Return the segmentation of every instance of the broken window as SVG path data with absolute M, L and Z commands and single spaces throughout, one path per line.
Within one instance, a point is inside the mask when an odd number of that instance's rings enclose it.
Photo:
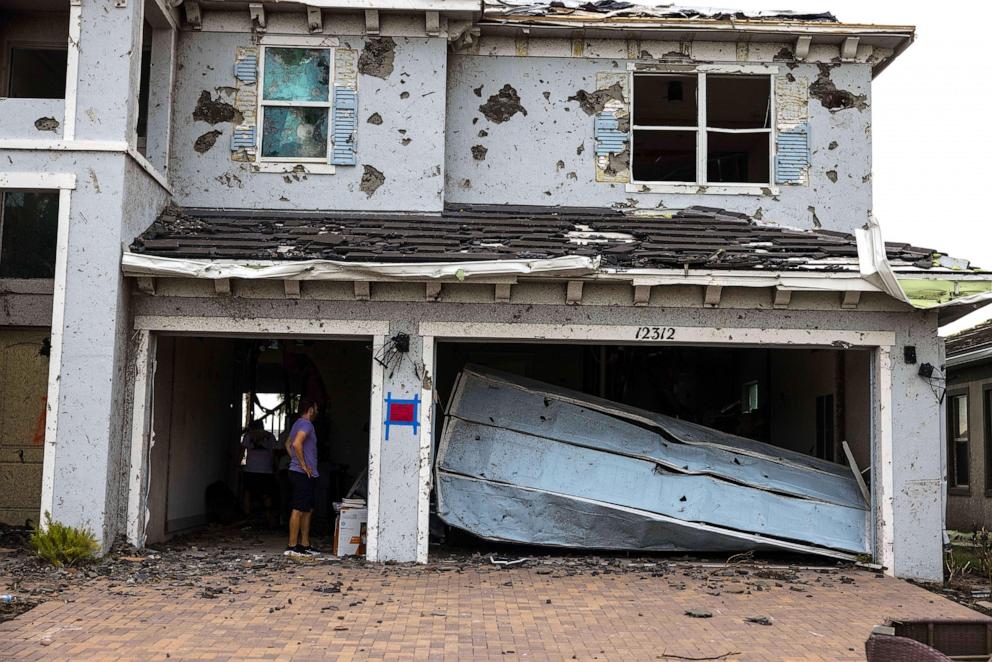
M 690 183 L 768 184 L 771 180 L 772 121 L 771 75 L 719 75 L 702 73 L 691 75 L 644 73 L 635 75 L 633 81 L 633 115 L 632 158 L 633 176 L 636 181 Z
M 967 393 L 951 395 L 948 399 L 948 440 L 949 444 L 948 481 L 950 488 L 968 488 L 970 484 L 969 467 L 969 406 Z
M 58 191 L 5 191 L 0 193 L 2 204 L 0 211 L 0 278 L 54 278 L 58 220 Z
M 67 58 L 67 47 L 12 47 L 9 52 L 9 77 L 6 96 L 14 98 L 62 99 L 65 95 Z
M 261 121 L 261 157 L 266 160 L 285 161 L 327 161 L 329 148 L 329 116 L 331 104 L 331 50 L 324 48 L 303 48 L 265 47 L 262 66 Z

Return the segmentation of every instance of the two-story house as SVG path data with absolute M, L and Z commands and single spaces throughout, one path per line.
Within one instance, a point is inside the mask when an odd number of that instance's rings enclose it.
M 929 249 L 884 243 L 872 210 L 871 83 L 912 42 L 913 27 L 845 24 L 828 15 L 712 12 L 611 2 L 498 3 L 458 0 L 247 2 L 236 0 L 37 0 L 4 4 L 0 24 L 0 184 L 2 193 L 0 515 L 15 522 L 49 511 L 57 520 L 93 528 L 106 546 L 119 533 L 138 546 L 199 526 L 211 516 L 205 492 L 218 483 L 238 489 L 239 431 L 257 410 L 278 429 L 300 396 L 317 397 L 328 412 L 318 429 L 328 473 L 367 481 L 369 559 L 426 561 L 434 503 L 432 462 L 446 403 L 461 368 L 479 364 L 699 423 L 838 464 L 848 464 L 866 481 L 864 552 L 901 577 L 940 578 L 946 483 L 937 323 L 988 295 L 989 276 Z M 324 502 L 342 495 L 328 483 Z

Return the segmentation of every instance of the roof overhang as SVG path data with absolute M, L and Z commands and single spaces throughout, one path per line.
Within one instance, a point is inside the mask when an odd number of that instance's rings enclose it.
M 960 367 L 988 361 L 992 361 L 992 346 L 987 346 L 952 356 L 947 356 L 945 360 L 946 367 Z
M 261 4 L 269 11 L 294 11 L 302 6 L 315 7 L 329 10 L 352 11 L 374 10 L 386 12 L 411 13 L 434 11 L 447 15 L 455 14 L 481 16 L 482 8 L 480 0 L 251 0 L 251 4 Z M 226 10 L 247 9 L 250 0 L 197 0 L 202 9 Z M 185 0 L 172 0 L 174 5 L 182 4 Z

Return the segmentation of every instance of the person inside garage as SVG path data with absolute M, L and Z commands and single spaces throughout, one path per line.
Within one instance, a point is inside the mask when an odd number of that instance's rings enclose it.
M 273 434 L 264 428 L 264 421 L 260 419 L 253 419 L 241 440 L 241 445 L 245 452 L 245 458 L 243 467 L 244 481 L 243 507 L 246 515 L 253 515 L 253 508 L 261 513 L 262 517 L 267 525 L 271 527 L 275 521 L 273 508 L 274 476 L 274 452 L 278 443 Z
M 317 463 L 317 440 L 313 422 L 320 411 L 314 399 L 304 397 L 300 402 L 298 419 L 293 425 L 287 438 L 286 449 L 290 457 L 290 464 L 288 474 L 291 494 L 290 498 L 291 512 L 289 524 L 289 538 L 285 555 L 298 555 L 315 554 L 319 552 L 311 545 L 310 536 L 311 517 L 316 501 L 316 485 L 318 476 Z

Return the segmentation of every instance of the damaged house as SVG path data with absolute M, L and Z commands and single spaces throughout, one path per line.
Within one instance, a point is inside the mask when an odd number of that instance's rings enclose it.
M 208 487 L 240 490 L 240 433 L 253 415 L 279 434 L 301 396 L 323 403 L 319 517 L 355 483 L 366 485 L 368 559 L 424 562 L 440 530 L 494 540 L 595 549 L 800 551 L 842 558 L 869 556 L 899 577 L 941 578 L 947 462 L 938 325 L 982 304 L 992 295 L 990 274 L 928 248 L 886 242 L 872 215 L 871 84 L 914 41 L 913 27 L 846 24 L 827 14 L 705 11 L 614 2 L 262 0 L 36 0 L 4 3 L 0 15 L 0 521 L 38 523 L 40 514 L 93 529 L 105 547 L 118 535 L 139 546 L 194 529 L 209 521 Z

